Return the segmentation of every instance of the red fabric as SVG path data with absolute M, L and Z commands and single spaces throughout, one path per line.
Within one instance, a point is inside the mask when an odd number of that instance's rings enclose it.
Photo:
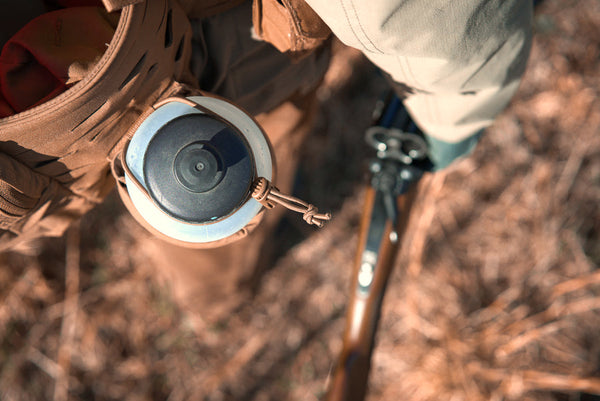
M 12 108 L 4 98 L 0 89 L 0 118 L 14 114 L 15 112 Z
M 47 101 L 63 92 L 75 81 L 83 77 L 73 75 L 74 71 L 80 72 L 87 69 L 102 56 L 114 33 L 118 16 L 108 14 L 102 7 L 76 7 L 51 12 L 34 19 L 24 27 L 7 42 L 0 53 L 0 118 L 20 112 Z M 72 68 L 76 62 L 77 68 Z

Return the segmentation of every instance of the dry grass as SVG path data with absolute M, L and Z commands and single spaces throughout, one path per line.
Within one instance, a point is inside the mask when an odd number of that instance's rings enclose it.
M 580 392 L 600 394 L 600 270 L 600 71 L 600 3 L 592 1 L 545 0 L 535 20 L 538 31 L 529 67 L 519 94 L 486 135 L 474 155 L 443 175 L 438 175 L 420 203 L 386 298 L 372 374 L 370 400 L 578 400 Z M 336 211 L 334 220 L 324 230 L 307 232 L 291 223 L 281 229 L 276 242 L 280 255 L 272 269 L 266 270 L 255 294 L 246 296 L 234 312 L 213 323 L 201 322 L 201 315 L 185 313 L 173 303 L 166 285 L 157 279 L 145 249 L 147 236 L 124 211 L 114 194 L 63 239 L 44 241 L 37 255 L 0 254 L 0 400 L 318 400 L 324 392 L 331 366 L 340 348 L 344 307 L 361 203 L 360 177 L 366 150 L 356 144 L 369 120 L 368 110 L 385 85 L 356 52 L 340 50 L 321 94 L 323 105 L 300 177 L 309 184 L 298 189 L 317 204 Z

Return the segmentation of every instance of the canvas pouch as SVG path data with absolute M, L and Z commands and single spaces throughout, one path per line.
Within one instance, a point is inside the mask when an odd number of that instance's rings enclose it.
M 145 110 L 162 97 L 172 95 L 181 83 L 195 86 L 195 81 L 188 69 L 191 51 L 191 30 L 188 18 L 177 2 L 172 0 L 154 0 L 150 1 L 105 1 L 106 8 L 118 13 L 118 22 L 113 36 L 100 58 L 81 71 L 81 79 L 56 96 L 32 107 L 0 120 L 0 250 L 14 249 L 17 244 L 42 236 L 60 236 L 69 224 L 103 200 L 114 187 L 109 161 L 118 150 L 118 146 L 124 134 Z M 48 54 L 59 54 L 69 42 L 68 30 L 62 23 L 64 16 L 58 12 L 43 22 L 54 29 L 49 34 Z M 35 61 L 35 48 L 24 56 L 19 67 L 10 71 L 27 74 L 42 64 Z

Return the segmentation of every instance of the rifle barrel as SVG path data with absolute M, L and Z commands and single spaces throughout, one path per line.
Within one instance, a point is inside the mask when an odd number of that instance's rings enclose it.
M 385 216 L 383 195 L 371 187 L 367 189 L 365 204 L 361 221 L 358 249 L 354 263 L 350 297 L 346 317 L 346 325 L 342 349 L 325 401 L 363 401 L 366 394 L 372 353 L 384 294 L 402 238 L 405 232 L 411 207 L 417 192 L 417 182 L 404 194 L 397 198 L 399 217 L 398 222 L 392 222 Z M 371 251 L 374 242 L 377 249 Z M 394 241 L 393 231 L 398 234 Z

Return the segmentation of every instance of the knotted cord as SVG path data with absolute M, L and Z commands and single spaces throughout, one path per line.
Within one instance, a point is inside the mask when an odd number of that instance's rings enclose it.
M 254 182 L 253 186 L 252 197 L 269 209 L 274 208 L 276 204 L 282 205 L 288 209 L 303 214 L 303 219 L 309 224 L 315 225 L 318 227 L 322 227 L 326 221 L 331 219 L 331 213 L 319 213 L 317 207 L 292 196 L 283 194 L 269 181 L 265 177 L 260 177 Z

